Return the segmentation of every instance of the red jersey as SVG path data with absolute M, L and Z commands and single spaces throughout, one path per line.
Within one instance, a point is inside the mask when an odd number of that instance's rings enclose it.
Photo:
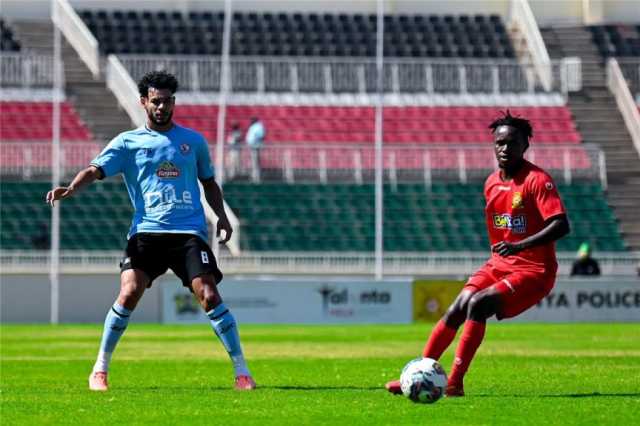
M 523 165 L 511 181 L 503 181 L 499 170 L 491 174 L 485 182 L 484 193 L 486 201 L 485 213 L 488 232 L 491 245 L 495 244 L 501 241 L 517 242 L 537 233 L 543 229 L 545 221 L 551 217 L 566 213 L 565 209 L 552 178 L 543 170 L 535 165 L 525 160 Z M 490 261 L 498 268 L 510 270 L 539 270 L 543 272 L 557 270 L 557 262 L 555 252 L 555 243 L 551 242 L 524 250 L 514 255 L 503 257 L 494 252 Z

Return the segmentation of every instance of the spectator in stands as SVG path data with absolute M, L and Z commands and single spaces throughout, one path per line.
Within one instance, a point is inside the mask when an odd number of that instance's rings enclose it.
M 251 177 L 253 182 L 260 182 L 261 176 L 259 154 L 264 142 L 265 134 L 265 127 L 258 117 L 251 117 L 251 124 L 246 135 L 246 142 L 250 150 L 251 157 L 252 173 Z
M 240 166 L 242 146 L 242 132 L 239 123 L 235 122 L 231 124 L 231 130 L 227 138 L 227 141 L 229 148 L 228 178 L 232 179 L 240 173 Z
M 571 276 L 598 276 L 601 274 L 598 262 L 591 256 L 591 248 L 589 244 L 585 242 L 580 245 L 577 255 L 578 255 L 577 259 L 574 261 L 571 272 Z

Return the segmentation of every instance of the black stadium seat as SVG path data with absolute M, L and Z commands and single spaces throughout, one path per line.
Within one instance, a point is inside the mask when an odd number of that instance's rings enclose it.
M 7 52 L 15 52 L 20 51 L 21 47 L 19 41 L 15 39 L 12 29 L 0 18 L 0 51 Z
M 231 53 L 235 55 L 307 56 L 375 56 L 377 15 L 322 13 L 324 14 L 233 12 L 232 31 L 233 37 Z M 220 54 L 224 15 L 220 12 L 201 12 L 127 11 L 84 10 L 79 14 L 99 40 L 103 53 L 151 53 Z M 385 55 L 391 57 L 464 57 L 491 58 L 513 57 L 514 51 L 501 18 L 497 15 L 389 15 L 384 15 L 385 29 Z M 136 40 L 146 40 L 144 32 L 170 33 L 176 35 L 160 44 L 146 41 L 134 46 Z M 620 40 L 620 51 L 626 53 L 633 52 L 638 46 L 626 40 Z M 602 34 L 604 30 L 593 35 L 604 44 L 609 41 Z M 113 32 L 118 34 L 114 41 Z
M 595 26 L 589 27 L 592 34 L 592 38 L 602 56 L 607 57 L 613 56 L 626 57 L 640 57 L 640 26 L 609 24 L 611 25 Z

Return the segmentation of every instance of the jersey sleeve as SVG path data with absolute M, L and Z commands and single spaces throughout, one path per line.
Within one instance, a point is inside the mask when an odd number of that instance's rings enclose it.
M 543 220 L 562 214 L 567 214 L 555 184 L 550 176 L 546 174 L 538 174 L 531 181 L 531 189 L 536 206 Z
M 196 154 L 197 164 L 198 178 L 201 180 L 207 180 L 212 178 L 215 176 L 214 172 L 214 168 L 212 164 L 207 141 L 203 137 L 197 147 Z
M 105 177 L 112 176 L 125 171 L 124 170 L 126 155 L 125 143 L 121 135 L 110 141 L 108 145 L 103 150 L 90 164 L 101 169 Z
M 485 203 L 487 203 L 489 198 L 488 193 L 489 188 L 492 176 L 489 176 L 485 181 L 483 187 L 483 194 L 485 201 Z

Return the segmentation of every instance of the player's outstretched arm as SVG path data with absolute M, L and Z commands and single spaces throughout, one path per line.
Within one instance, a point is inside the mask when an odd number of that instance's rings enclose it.
M 225 230 L 225 235 L 224 239 L 220 240 L 220 245 L 228 242 L 231 237 L 233 230 L 224 210 L 224 205 L 222 191 L 213 178 L 201 181 L 207 202 L 211 207 L 218 218 L 218 221 L 216 231 L 216 236 L 220 237 L 221 230 Z
M 102 173 L 100 169 L 92 165 L 77 173 L 70 185 L 66 187 L 57 187 L 53 189 L 46 194 L 46 202 L 52 206 L 53 206 L 55 201 L 70 197 L 70 196 L 83 187 L 87 186 L 94 181 L 102 178 Z
M 502 256 L 507 256 L 515 254 L 521 251 L 535 246 L 547 244 L 563 237 L 570 232 L 570 227 L 566 214 L 561 214 L 548 219 L 544 228 L 537 233 L 517 242 L 512 242 L 502 241 L 497 243 L 492 246 L 492 251 L 497 253 Z

